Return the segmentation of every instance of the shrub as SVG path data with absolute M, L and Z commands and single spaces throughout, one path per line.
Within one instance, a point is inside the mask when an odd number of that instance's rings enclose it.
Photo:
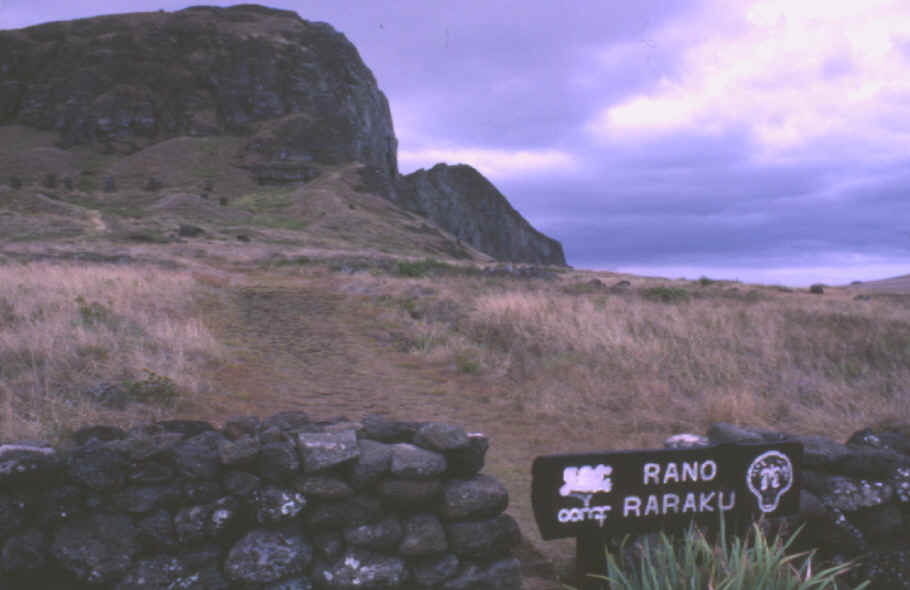
M 708 286 L 716 282 L 716 281 L 705 276 L 701 276 L 698 281 L 701 286 Z
M 179 391 L 175 382 L 168 377 L 156 373 L 143 367 L 144 377 L 137 379 L 127 379 L 122 384 L 125 400 L 163 405 L 171 405 L 179 395 Z
M 642 297 L 648 300 L 666 303 L 677 303 L 689 301 L 689 294 L 685 289 L 678 287 L 658 286 L 642 289 L 641 292 Z
M 455 354 L 455 365 L 458 372 L 468 374 L 475 374 L 479 372 L 480 368 L 480 363 L 470 355 L 463 352 Z
M 428 258 L 421 261 L 398 261 L 395 272 L 398 276 L 413 278 L 420 278 L 436 271 L 449 269 L 449 265 Z
M 95 301 L 89 302 L 83 296 L 79 295 L 75 299 L 80 317 L 83 323 L 89 327 L 95 327 L 102 326 L 115 327 L 120 323 L 115 314 L 107 307 L 100 303 Z
M 711 588 L 718 590 L 816 590 L 837 588 L 836 578 L 851 568 L 851 564 L 841 564 L 814 573 L 812 565 L 814 552 L 787 555 L 787 551 L 794 541 L 799 531 L 785 541 L 778 536 L 769 541 L 756 523 L 745 538 L 734 537 L 729 543 L 722 527 L 716 545 L 712 546 L 701 532 L 691 528 L 679 543 L 662 532 L 657 547 L 649 547 L 646 542 L 634 571 L 624 571 L 615 555 L 607 553 L 607 574 L 594 577 L 608 581 L 612 590 L 674 590 Z M 869 584 L 865 581 L 853 590 L 860 590 Z
M 824 285 L 819 283 L 810 286 L 809 291 L 811 293 L 820 295 L 824 293 Z

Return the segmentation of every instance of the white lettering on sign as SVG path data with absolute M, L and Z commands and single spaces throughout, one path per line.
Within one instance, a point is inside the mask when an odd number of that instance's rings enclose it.
M 622 516 L 627 517 L 632 516 L 636 517 L 701 512 L 714 512 L 715 506 L 722 511 L 732 510 L 735 504 L 735 491 L 720 491 L 700 492 L 653 494 L 648 495 L 645 499 L 636 495 L 629 495 L 624 498 Z
M 607 518 L 607 513 L 613 508 L 607 504 L 602 506 L 576 508 L 563 508 L 559 510 L 557 516 L 560 523 L 579 522 L 587 520 L 596 520 L 602 528 Z
M 577 467 L 566 467 L 563 472 L 564 485 L 559 490 L 560 496 L 569 496 L 575 494 L 592 494 L 602 492 L 606 493 L 612 491 L 612 484 L 610 476 L 612 470 L 612 466 L 599 464 L 593 467 L 588 465 Z
M 718 468 L 715 460 L 708 460 L 701 462 L 697 461 L 687 462 L 682 462 L 681 466 L 676 462 L 670 462 L 664 465 L 657 463 L 645 463 L 643 470 L 643 484 L 654 484 L 659 485 L 673 482 L 702 481 L 711 481 L 716 477 Z

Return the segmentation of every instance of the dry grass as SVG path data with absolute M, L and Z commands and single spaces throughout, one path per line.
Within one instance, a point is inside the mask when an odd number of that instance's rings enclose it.
M 4 409 L 0 423 L 0 440 L 28 437 L 54 438 L 72 428 L 98 421 L 123 423 L 158 417 L 176 402 L 206 391 L 210 386 L 206 378 L 207 369 L 221 354 L 219 345 L 198 318 L 194 296 L 202 288 L 190 273 L 139 267 L 34 263 L 0 266 L 0 403 Z M 102 383 L 117 384 L 140 403 L 130 404 L 121 412 L 101 408 L 86 392 Z
M 651 447 L 678 430 L 702 432 L 711 422 L 726 421 L 802 433 L 848 436 L 854 429 L 885 421 L 910 421 L 910 308 L 887 300 L 857 301 L 836 294 L 820 297 L 760 288 L 736 297 L 724 286 L 708 289 L 688 283 L 689 301 L 669 304 L 631 292 L 617 296 L 603 291 L 578 297 L 552 287 L 532 290 L 519 282 L 448 281 L 439 296 L 459 308 L 455 320 L 435 321 L 430 304 L 426 316 L 412 322 L 418 354 L 436 362 L 448 359 L 455 369 L 503 377 L 510 382 L 509 393 L 518 408 L 532 408 L 552 423 L 587 416 L 598 426 L 600 448 Z

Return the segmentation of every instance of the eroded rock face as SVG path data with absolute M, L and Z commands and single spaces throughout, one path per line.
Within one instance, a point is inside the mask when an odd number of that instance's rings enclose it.
M 427 217 L 461 240 L 499 260 L 536 264 L 567 265 L 561 244 L 536 230 L 514 209 L 496 187 L 471 166 L 438 164 L 428 170 L 421 169 L 403 177 L 399 183 L 396 200 L 400 206 Z
M 388 103 L 354 46 L 328 24 L 304 21 L 294 12 L 249 5 L 223 7 L 198 6 L 179 11 L 124 14 L 50 23 L 0 33 L 0 124 L 16 123 L 59 132 L 62 147 L 88 143 L 101 152 L 129 153 L 165 139 L 182 135 L 199 136 L 229 134 L 251 135 L 239 161 L 267 181 L 308 176 L 307 162 L 334 164 L 357 160 L 376 167 L 392 178 L 397 176 L 396 142 Z M 272 162 L 282 164 L 270 171 Z

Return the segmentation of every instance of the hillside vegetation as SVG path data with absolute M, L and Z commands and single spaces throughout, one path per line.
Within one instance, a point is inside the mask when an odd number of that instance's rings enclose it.
M 493 443 L 487 469 L 510 488 L 511 509 L 534 548 L 563 568 L 573 550 L 569 542 L 542 543 L 536 535 L 528 495 L 531 462 L 536 455 L 560 452 L 657 447 L 668 434 L 701 431 L 717 420 L 843 439 L 858 428 L 878 423 L 910 421 L 907 385 L 910 375 L 910 295 L 878 294 L 857 301 L 858 287 L 827 289 L 822 296 L 784 288 L 711 281 L 690 282 L 558 269 L 521 274 L 515 268 L 429 260 L 319 254 L 289 256 L 260 244 L 208 245 L 142 245 L 120 250 L 132 263 L 70 261 L 81 253 L 69 247 L 9 249 L 0 270 L 1 439 L 56 438 L 88 423 L 107 422 L 125 426 L 152 418 L 195 416 L 217 422 L 236 414 L 265 414 L 289 408 L 304 409 L 318 418 L 385 412 L 402 418 L 452 421 L 488 433 Z

